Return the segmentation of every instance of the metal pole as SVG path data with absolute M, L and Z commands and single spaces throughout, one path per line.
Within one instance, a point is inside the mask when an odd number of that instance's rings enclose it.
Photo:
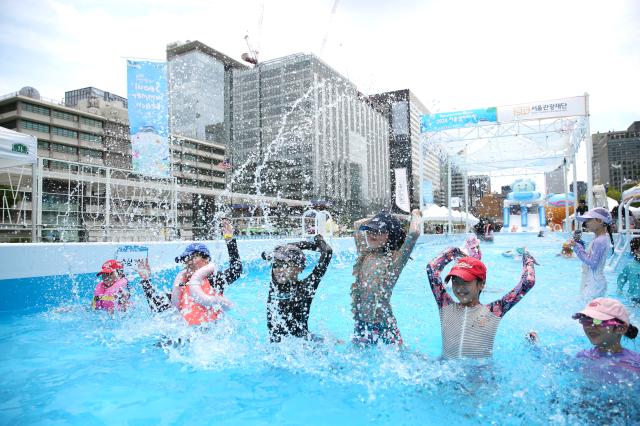
M 467 172 L 465 169 L 464 176 L 464 186 L 465 208 L 465 216 L 466 214 L 465 223 L 465 233 L 469 233 L 469 223 L 468 225 L 469 217 L 469 210 L 468 206 L 469 202 L 468 185 L 468 177 Z M 465 163 L 466 161 L 466 153 L 465 155 Z
M 105 237 L 106 241 L 110 241 L 109 240 L 110 231 L 109 233 L 110 224 L 111 197 L 111 169 L 106 167 L 106 177 L 105 200 Z
M 38 164 L 41 160 L 37 157 L 36 163 L 32 164 L 32 180 L 31 187 L 32 191 L 31 198 L 31 242 L 37 242 L 37 223 L 36 225 L 38 206 L 38 196 L 39 192 L 38 188 L 37 173 Z
M 424 209 L 423 196 L 424 186 L 423 188 L 424 172 L 424 140 L 425 136 L 421 134 L 419 137 L 419 192 L 418 196 L 419 200 L 419 208 L 421 211 Z M 423 235 L 424 233 L 424 221 L 420 227 L 420 234 Z
M 585 103 L 586 125 L 586 151 L 587 173 L 587 206 L 590 210 L 593 206 L 593 181 L 592 158 L 593 152 L 592 139 L 590 131 L 590 127 L 589 118 L 590 114 L 589 109 L 589 95 L 585 91 Z
M 569 193 L 567 175 L 567 163 L 566 158 L 563 162 L 563 177 L 565 193 L 566 198 L 565 205 L 565 219 L 563 225 L 563 232 L 569 232 L 569 208 L 568 201 Z
M 448 233 L 451 234 L 452 230 L 452 219 L 451 198 L 452 184 L 451 180 L 452 170 L 451 172 L 452 165 L 450 157 L 448 160 L 448 183 L 447 181 L 448 189 Z
M 37 190 L 38 188 L 37 197 L 37 201 L 38 207 L 36 213 L 36 223 L 37 233 L 36 238 L 37 242 L 42 241 L 42 211 L 43 181 L 43 160 L 38 158 L 37 168 L 38 166 L 37 177 Z
M 577 215 L 577 211 L 576 211 L 578 204 L 579 193 L 577 185 L 577 154 L 574 145 L 572 161 L 573 165 L 572 167 L 573 171 L 573 185 L 575 201 L 574 204 L 574 219 L 573 221 L 574 225 L 574 229 L 578 229 Z

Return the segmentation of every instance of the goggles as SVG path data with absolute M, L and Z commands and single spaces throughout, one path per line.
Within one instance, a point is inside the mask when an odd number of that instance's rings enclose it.
M 293 261 L 275 260 L 272 263 L 272 268 L 285 268 L 296 267 L 300 267 L 302 266 L 297 264 Z
M 584 326 L 588 326 L 593 327 L 591 326 L 606 327 L 611 327 L 624 325 L 624 323 L 619 320 L 615 319 L 605 320 L 601 320 L 593 318 L 586 316 L 582 316 L 577 318 L 580 324 Z

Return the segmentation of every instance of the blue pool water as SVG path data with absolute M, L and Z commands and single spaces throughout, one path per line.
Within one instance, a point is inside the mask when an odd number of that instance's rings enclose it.
M 559 236 L 497 236 L 495 243 L 482 246 L 489 273 L 482 301 L 486 303 L 502 296 L 518 282 L 522 263 L 500 255 L 504 251 L 525 244 L 538 260 L 536 287 L 503 319 L 496 339 L 493 361 L 481 364 L 471 361 L 439 362 L 441 336 L 437 309 L 426 278 L 425 265 L 447 245 L 443 239 L 418 245 L 395 289 L 392 302 L 407 349 L 401 352 L 389 347 L 361 349 L 335 341 L 348 341 L 352 328 L 350 297 L 352 254 L 343 253 L 336 255 L 312 305 L 310 329 L 328 339 L 320 345 L 291 340 L 279 345 L 268 344 L 265 309 L 269 272 L 264 262 L 245 262 L 245 275 L 225 292 L 236 306 L 225 319 L 206 332 L 191 330 L 171 314 L 152 315 L 135 280 L 136 309 L 115 318 L 88 310 L 96 276 L 89 275 L 4 281 L 0 317 L 0 424 L 216 424 L 228 425 L 373 424 L 632 424 L 640 421 L 639 378 L 603 386 L 583 371 L 573 355 L 590 345 L 572 314 L 582 308 L 579 298 L 580 261 L 556 257 L 563 239 Z M 541 347 L 533 350 L 523 337 L 531 329 L 540 333 Z M 154 283 L 167 286 L 175 273 L 172 269 L 154 276 Z M 188 342 L 163 348 L 156 344 L 166 338 Z M 615 296 L 615 275 L 611 273 L 609 284 L 610 294 Z M 638 308 L 630 307 L 632 321 L 640 319 Z M 622 340 L 627 349 L 637 350 L 633 341 Z

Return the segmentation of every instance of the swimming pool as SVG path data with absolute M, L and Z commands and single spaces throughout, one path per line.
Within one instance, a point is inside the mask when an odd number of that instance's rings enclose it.
M 580 261 L 555 257 L 565 236 L 554 234 L 541 238 L 523 235 L 497 235 L 495 243 L 481 245 L 489 272 L 487 286 L 481 300 L 486 303 L 498 298 L 517 283 L 522 264 L 500 253 L 525 244 L 538 260 L 536 287 L 501 321 L 491 362 L 440 361 L 440 328 L 436 305 L 427 282 L 425 264 L 447 245 L 461 245 L 462 237 L 424 237 L 416 248 L 396 287 L 392 302 L 407 349 L 401 352 L 385 346 L 363 349 L 335 342 L 335 338 L 348 342 L 352 327 L 349 295 L 353 254 L 346 250 L 336 253 L 311 308 L 310 330 L 327 338 L 323 344 L 288 341 L 277 346 L 267 343 L 266 304 L 269 274 L 266 263 L 246 258 L 242 243 L 239 248 L 245 264 L 243 276 L 224 293 L 237 305 L 226 318 L 204 333 L 189 329 L 170 315 L 153 315 L 147 306 L 138 283 L 134 282 L 136 309 L 116 318 L 87 310 L 96 278 L 91 274 L 0 281 L 5 294 L 0 310 L 0 424 L 183 424 L 347 424 L 579 424 L 604 422 L 600 408 L 616 414 L 607 421 L 613 424 L 629 424 L 640 420 L 640 408 L 636 399 L 638 382 L 596 387 L 583 373 L 572 356 L 590 345 L 571 315 L 583 307 L 578 299 Z M 523 337 L 529 330 L 537 330 L 541 337 L 541 349 L 532 349 Z M 170 282 L 175 270 L 166 270 L 154 277 L 154 283 Z M 181 345 L 158 347 L 158 342 L 164 338 L 188 341 Z M 614 273 L 609 275 L 609 293 L 615 295 Z M 633 322 L 640 322 L 639 309 L 630 308 Z M 625 342 L 627 348 L 636 349 L 632 341 Z

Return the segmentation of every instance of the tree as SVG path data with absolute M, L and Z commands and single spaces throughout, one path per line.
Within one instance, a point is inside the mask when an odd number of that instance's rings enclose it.
M 607 196 L 619 202 L 620 202 L 621 198 L 621 192 L 615 188 L 610 186 L 607 191 Z

